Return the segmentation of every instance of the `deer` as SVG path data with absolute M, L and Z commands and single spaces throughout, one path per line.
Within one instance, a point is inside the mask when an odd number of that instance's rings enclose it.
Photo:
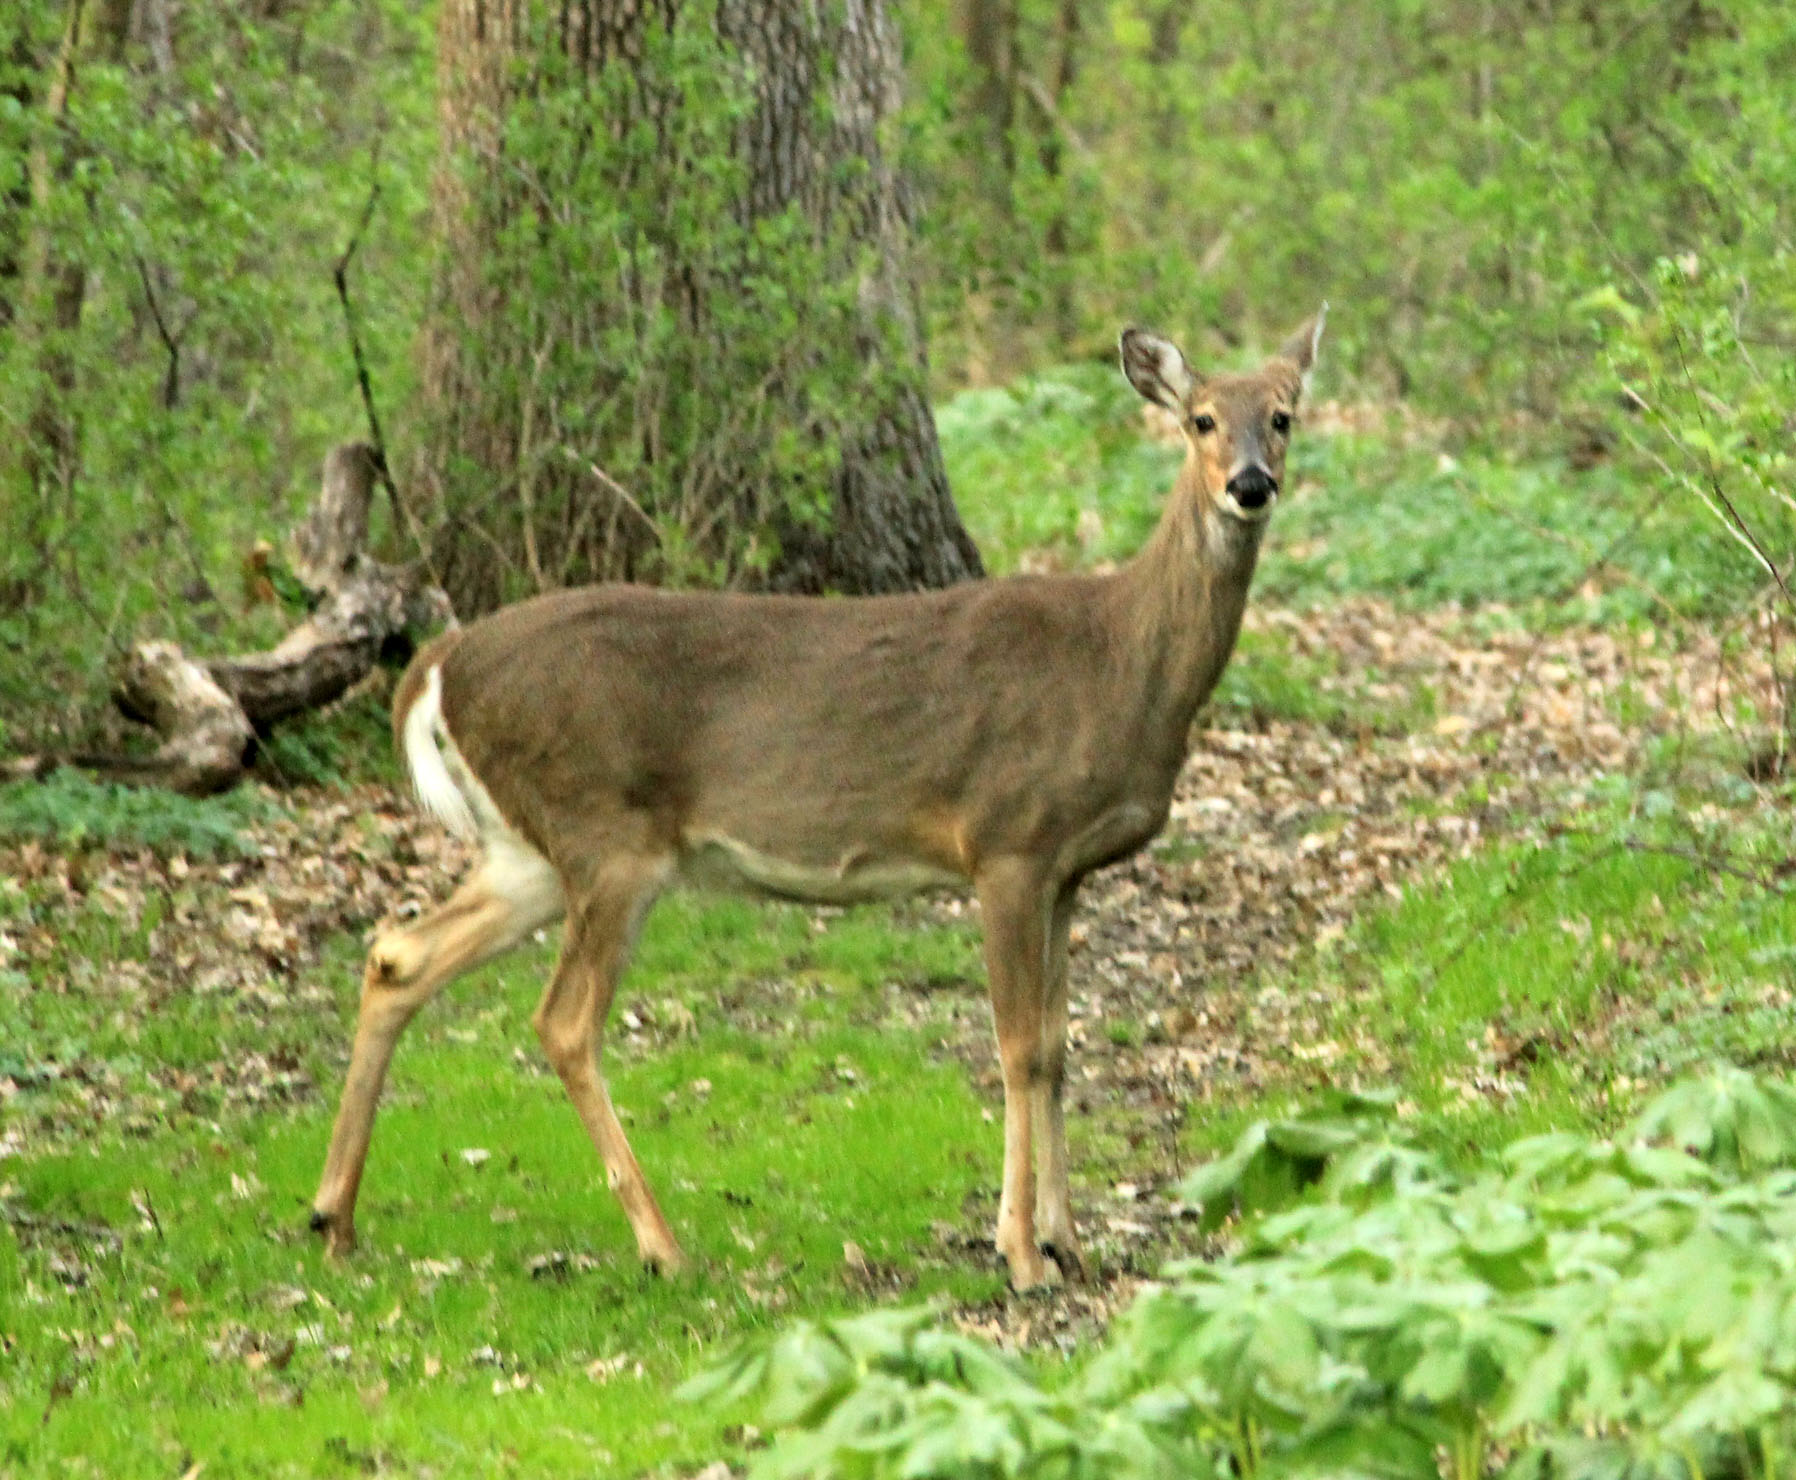
M 648 1270 L 672 1274 L 686 1263 L 621 1127 L 600 1064 L 605 1023 L 636 934 L 658 894 L 677 883 L 834 904 L 969 887 L 977 900 L 1003 1091 L 1003 1169 L 994 1240 L 1016 1291 L 1089 1275 L 1071 1209 L 1065 1127 L 1069 929 L 1085 876 L 1146 846 L 1165 825 L 1195 716 L 1215 687 L 1235 646 L 1264 531 L 1284 481 L 1287 447 L 1321 339 L 1326 303 L 1255 373 L 1199 375 L 1172 340 L 1133 326 L 1120 335 L 1121 368 L 1137 393 L 1178 420 L 1186 452 L 1156 529 L 1136 555 L 1107 572 L 1012 576 L 899 595 L 834 598 L 602 585 L 537 595 L 443 634 L 421 647 L 394 692 L 393 730 L 423 809 L 479 844 L 478 860 L 447 902 L 376 934 L 368 951 L 349 1065 L 310 1222 L 334 1257 L 354 1251 L 356 1202 L 384 1078 L 402 1030 L 447 983 L 563 919 L 560 954 L 531 1021 L 593 1144 Z

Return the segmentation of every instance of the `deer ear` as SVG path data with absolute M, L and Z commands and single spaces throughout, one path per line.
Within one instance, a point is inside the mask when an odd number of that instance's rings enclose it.
M 1295 365 L 1302 376 L 1303 390 L 1307 393 L 1326 319 L 1328 304 L 1324 302 L 1318 312 L 1298 328 L 1281 346 L 1278 357 Z
M 1139 394 L 1177 416 L 1184 415 L 1186 399 L 1198 381 L 1178 347 L 1169 340 L 1146 330 L 1130 326 L 1120 335 L 1120 349 L 1123 372 Z

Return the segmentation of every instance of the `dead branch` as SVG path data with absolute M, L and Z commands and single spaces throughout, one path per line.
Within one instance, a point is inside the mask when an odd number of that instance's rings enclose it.
M 112 779 L 203 795 L 236 785 L 253 754 L 256 738 L 284 719 L 333 701 L 368 674 L 389 645 L 409 646 L 413 635 L 454 620 L 446 596 L 411 567 L 382 564 L 366 554 L 369 514 L 378 467 L 376 448 L 361 442 L 336 447 L 326 459 L 320 495 L 291 539 L 291 568 L 316 603 L 309 616 L 270 651 L 210 659 L 192 658 L 171 642 L 140 642 L 128 653 L 115 678 L 113 700 L 124 715 L 151 727 L 163 740 L 151 756 L 20 757 L 0 763 L 0 777 L 41 777 L 67 763 Z

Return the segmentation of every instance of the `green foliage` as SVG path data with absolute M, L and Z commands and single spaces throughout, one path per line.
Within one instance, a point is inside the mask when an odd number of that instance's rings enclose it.
M 37 838 L 63 850 L 137 846 L 165 855 L 183 853 L 198 857 L 241 855 L 247 851 L 244 826 L 271 816 L 271 807 L 253 788 L 241 787 L 223 796 L 195 800 L 158 788 L 136 788 L 93 780 L 76 771 L 63 768 L 43 781 L 21 781 L 0 785 L 0 840 Z
M 383 780 L 393 784 L 401 780 L 386 700 L 365 692 L 320 712 L 299 716 L 260 739 L 256 759 L 257 773 L 272 783 L 284 786 L 331 785 L 353 780 Z
M 1725 1064 L 1701 1078 L 1683 1081 L 1657 1098 L 1634 1122 L 1635 1134 L 1650 1140 L 1663 1140 L 1736 1176 L 1746 1176 L 1796 1164 L 1796 1092 L 1782 1082 L 1763 1079 Z
M 1723 7 L 1610 0 L 1574 7 L 1432 7 L 1335 0 L 1293 8 L 1252 0 L 1220 18 L 1141 0 L 1091 15 L 1055 0 L 979 10 L 910 0 L 915 156 L 931 206 L 926 267 L 938 361 L 977 384 L 1070 355 L 1104 355 L 1121 323 L 1153 322 L 1176 332 L 1199 365 L 1272 346 L 1320 298 L 1333 301 L 1321 391 L 1412 403 L 1455 419 L 1452 441 L 1485 451 L 1452 470 L 1400 466 L 1391 500 L 1403 523 L 1342 520 L 1342 536 L 1262 588 L 1306 598 L 1350 589 L 1401 589 L 1417 599 L 1522 599 L 1576 585 L 1590 562 L 1605 598 L 1593 616 L 1650 612 L 1653 589 L 1680 611 L 1721 609 L 1767 576 L 1738 534 L 1736 509 L 1774 562 L 1793 547 L 1787 414 L 1796 386 L 1796 255 L 1789 250 L 1796 144 L 1781 80 L 1796 63 L 1796 16 L 1766 0 Z M 1542 450 L 1600 463 L 1597 474 L 1510 468 L 1519 447 L 1531 464 Z
M 1662 236 L 1649 254 L 1608 261 L 1576 308 L 1601 345 L 1597 385 L 1632 411 L 1621 431 L 1632 451 L 1719 530 L 1755 538 L 1770 559 L 1787 561 L 1796 527 L 1787 490 L 1792 469 L 1788 420 L 1796 369 L 1788 350 L 1796 311 L 1796 263 L 1789 248 L 1796 183 L 1796 140 L 1777 78 L 1796 62 L 1796 21 L 1784 6 L 1737 6 L 1687 62 L 1690 85 L 1669 90 L 1661 126 L 1678 147 L 1685 186 L 1700 204 L 1692 218 Z
M 1596 623 L 1727 611 L 1756 589 L 1760 577 L 1721 530 L 1694 517 L 1691 508 L 1655 490 L 1646 491 L 1610 465 L 1577 472 L 1555 457 L 1494 457 L 1471 452 L 1462 459 L 1351 437 L 1299 440 L 1294 458 L 1300 494 L 1280 512 L 1256 592 L 1269 599 L 1308 604 L 1360 593 L 1380 594 L 1407 604 L 1552 604 L 1563 617 Z
M 273 635 L 235 603 L 242 554 L 258 536 L 278 536 L 315 489 L 324 451 L 364 429 L 330 272 L 375 185 L 380 202 L 350 272 L 367 355 L 384 406 L 403 405 L 413 384 L 410 338 L 427 283 L 419 269 L 432 141 L 430 20 L 410 5 L 331 2 L 298 12 L 176 6 L 167 63 L 139 45 L 93 45 L 80 59 L 63 117 L 52 118 L 47 95 L 69 6 L 45 0 L 0 8 L 0 325 L 0 433 L 0 704 L 18 723 L 12 744 L 53 727 L 75 727 L 109 657 L 136 635 L 217 647 L 223 632 L 255 645 Z M 58 308 L 47 275 L 56 264 L 75 265 L 82 292 Z M 15 189 L 27 167 L 37 169 L 39 194 Z M 104 8 L 84 8 L 91 29 Z
M 688 1382 L 676 1395 L 689 1402 L 735 1404 L 755 1396 L 764 1422 L 791 1430 L 753 1463 L 750 1474 L 787 1480 L 824 1476 L 863 1480 L 884 1477 L 1078 1476 L 1083 1478 L 1216 1475 L 1210 1453 L 1181 1434 L 1195 1407 L 1185 1394 L 1154 1393 L 1144 1402 L 1119 1404 L 1098 1423 L 1075 1397 L 1044 1392 L 1023 1368 L 976 1339 L 930 1329 L 931 1311 L 911 1309 L 793 1325 L 772 1341 L 747 1347 L 733 1359 Z
M 1395 1094 L 1345 1090 L 1331 1097 L 1333 1101 L 1292 1117 L 1254 1122 L 1229 1152 L 1193 1172 L 1181 1185 L 1181 1197 L 1202 1209 L 1204 1226 L 1216 1229 L 1231 1212 L 1278 1207 L 1326 1176 L 1325 1190 L 1338 1198 L 1349 1189 L 1378 1189 L 1390 1184 L 1404 1192 L 1433 1175 L 1430 1165 L 1389 1132 L 1395 1108 Z
M 909 0 L 914 154 L 932 202 L 929 273 L 941 344 L 975 366 L 1038 357 L 1044 343 L 1092 349 L 1129 321 L 1194 324 L 1267 347 L 1321 297 L 1336 303 L 1335 365 L 1436 407 L 1489 419 L 1498 408 L 1550 412 L 1577 392 L 1597 337 L 1589 316 L 1571 309 L 1587 293 L 1673 253 L 1733 242 L 1756 264 L 1768 267 L 1787 210 L 1790 133 L 1775 81 L 1788 65 L 1792 28 L 1786 8 L 1762 1 L 1719 9 L 1610 0 L 1572 10 L 1511 7 L 1478 10 L 1331 0 L 1296 8 L 1253 0 L 1220 20 L 1136 0 L 1095 16 L 1032 0 L 1010 17 Z M 1754 303 L 1769 323 L 1787 308 Z
M 1611 462 L 1576 470 L 1555 453 L 1447 455 L 1392 426 L 1369 432 L 1301 432 L 1293 448 L 1290 497 L 1280 504 L 1256 580 L 1256 598 L 1297 605 L 1322 604 L 1348 595 L 1375 594 L 1406 605 L 1495 604 L 1551 608 L 1554 619 L 1605 622 L 1717 614 L 1753 595 L 1763 575 L 1722 527 L 1674 492 L 1645 487 Z M 1138 398 L 1109 359 L 1037 372 L 1003 388 L 963 390 L 936 411 L 944 457 L 963 516 L 996 571 L 1012 571 L 1025 556 L 1071 566 L 1123 559 L 1139 548 L 1157 521 L 1182 455 L 1179 448 L 1144 438 Z M 1265 695 L 1269 709 L 1292 714 L 1300 696 L 1289 692 Z M 1225 683 L 1258 682 L 1236 663 Z M 1261 697 L 1243 692 L 1233 701 L 1252 709 Z M 1286 688 L 1315 687 L 1300 676 Z
M 1363 1116 L 1305 1117 L 1255 1126 L 1215 1168 L 1200 1169 L 1184 1190 L 1198 1197 L 1257 1181 L 1265 1205 L 1288 1208 L 1247 1228 L 1239 1250 L 1214 1263 L 1177 1263 L 1126 1312 L 1093 1362 L 1052 1387 L 962 1339 L 929 1332 L 917 1316 L 892 1315 L 800 1328 L 727 1366 L 696 1389 L 697 1396 L 759 1397 L 767 1421 L 789 1429 L 753 1467 L 754 1475 L 961 1476 L 1353 1475 L 1474 1480 L 1496 1465 L 1513 1478 L 1729 1475 L 1751 1454 L 1773 1473 L 1796 1431 L 1796 1367 L 1785 1331 L 1796 1305 L 1796 1122 L 1791 1088 L 1721 1069 L 1706 1084 L 1674 1086 L 1614 1143 L 1565 1133 L 1517 1140 L 1463 1178 Z M 1710 1155 L 1650 1145 L 1669 1126 Z M 1751 1165 L 1736 1159 L 1746 1122 L 1763 1127 Z
M 937 408 L 936 421 L 946 466 L 963 519 L 995 572 L 1013 571 L 1021 557 L 1034 552 L 1065 563 L 1127 557 L 1143 543 L 1155 524 L 1178 464 L 1178 449 L 1152 444 L 1141 435 L 1141 401 L 1110 358 L 1103 362 L 1061 366 L 1024 377 L 1007 387 L 963 391 Z

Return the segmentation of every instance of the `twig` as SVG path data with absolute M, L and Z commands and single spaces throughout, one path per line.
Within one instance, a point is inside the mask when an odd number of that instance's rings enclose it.
M 164 381 L 163 402 L 165 409 L 174 409 L 178 402 L 180 383 L 180 343 L 192 322 L 191 314 L 178 335 L 172 333 L 165 320 L 151 280 L 147 264 L 141 254 L 134 252 L 133 256 L 139 273 L 148 306 L 156 327 L 169 356 L 169 362 Z
M 1789 610 L 1796 615 L 1796 599 L 1776 561 L 1772 559 L 1724 489 L 1712 456 L 1705 453 L 1702 463 L 1714 500 L 1721 505 L 1737 530 L 1739 536 L 1772 577 Z M 1772 675 L 1783 711 L 1778 748 L 1780 753 L 1791 730 L 1791 692 L 1789 683 L 1777 668 L 1778 655 L 1774 637 L 1772 647 Z M 1703 411 L 1703 400 L 1689 368 L 1682 334 L 1674 326 L 1673 337 L 1686 383 L 1692 390 L 1698 416 L 1706 435 L 1709 425 Z
M 379 165 L 382 137 L 377 134 L 372 149 L 370 167 L 370 189 L 359 219 L 344 250 L 335 263 L 333 277 L 343 311 L 359 388 L 364 405 L 374 452 L 375 473 L 388 494 L 397 527 L 405 530 L 422 546 L 391 472 L 384 439 L 372 391 L 371 378 L 363 352 L 348 286 L 348 270 L 372 218 L 380 194 Z
M 1095 163 L 1094 153 L 1091 147 L 1065 118 L 1047 87 L 1030 73 L 1018 73 L 1017 79 L 1022 89 L 1044 118 L 1066 141 L 1084 164 L 1091 165 Z
M 159 1241 L 165 1241 L 164 1231 L 147 1188 L 132 1191 L 132 1199 L 139 1212 L 146 1218 Z
M 1796 615 L 1796 600 L 1776 562 L 1771 558 L 1723 488 L 1712 458 L 1705 455 L 1702 461 L 1711 492 L 1727 513 L 1743 539 L 1774 579 L 1792 613 Z M 1672 335 L 1687 384 L 1697 390 L 1686 359 L 1682 333 L 1674 327 Z M 1697 393 L 1694 397 L 1700 421 L 1706 434 L 1709 422 L 1703 412 L 1703 398 Z
M 626 506 L 637 514 L 658 544 L 662 542 L 660 529 L 629 490 L 592 460 L 582 457 L 571 449 L 563 449 L 565 455 L 584 466 L 601 485 L 608 489 Z
M 1633 854 L 1666 856 L 1688 862 L 1710 871 L 1725 874 L 1779 895 L 1788 893 L 1789 886 L 1781 878 L 1783 872 L 1796 870 L 1796 859 L 1785 858 L 1769 872 L 1754 872 L 1691 848 L 1648 843 L 1635 839 L 1628 839 L 1619 844 L 1619 849 Z
M 1548 598 L 1554 602 L 1567 600 L 1597 573 L 1607 569 L 1657 602 L 1675 620 L 1679 616 L 1674 606 L 1648 582 L 1612 562 L 1619 549 L 1637 534 L 1653 507 L 1647 506 L 1588 560 L 1587 564 Z M 1553 540 L 1581 555 L 1588 555 L 1588 546 L 1580 544 L 1570 536 L 1524 519 L 1499 505 L 1461 476 L 1452 480 L 1461 491 L 1488 511 L 1509 521 L 1538 538 Z M 1520 697 L 1548 637 L 1545 630 L 1535 632 L 1533 641 L 1518 668 L 1501 713 L 1505 723 L 1518 719 Z

